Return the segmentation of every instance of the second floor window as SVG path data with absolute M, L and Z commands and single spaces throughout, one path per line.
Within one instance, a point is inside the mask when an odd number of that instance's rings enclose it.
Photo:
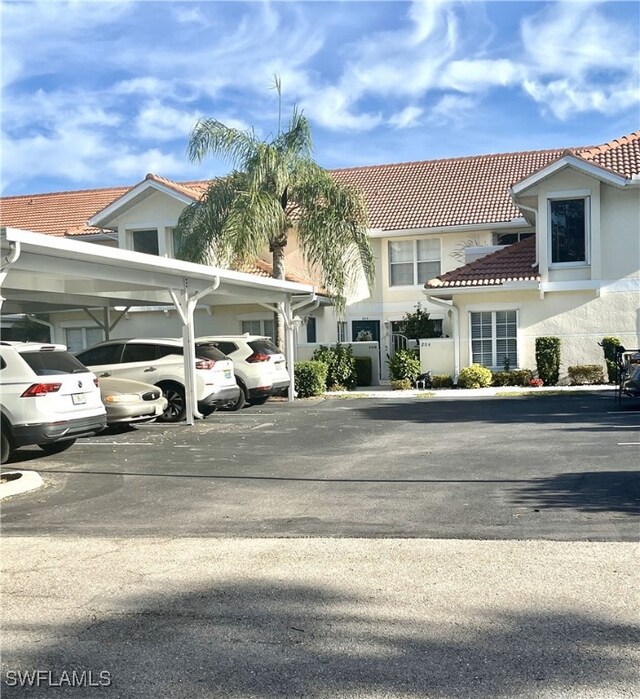
M 579 263 L 587 263 L 587 198 L 566 199 L 550 200 L 549 205 L 550 220 L 551 264 Z
M 158 231 L 155 229 L 151 229 L 147 230 L 136 230 L 132 231 L 133 251 L 155 255 L 159 255 L 159 250 Z
M 441 271 L 440 239 L 424 239 L 401 241 L 392 241 L 388 242 L 389 260 L 389 286 L 405 286 L 422 285 L 427 281 L 439 275 Z

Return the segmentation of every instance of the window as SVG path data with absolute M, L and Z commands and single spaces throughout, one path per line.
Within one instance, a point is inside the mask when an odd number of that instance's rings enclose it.
M 317 342 L 316 317 L 308 317 L 306 325 L 306 343 L 313 343 Z
M 159 256 L 158 230 L 154 229 L 150 229 L 148 230 L 140 230 L 132 231 L 133 250 L 139 252 Z
M 587 259 L 587 197 L 580 198 L 549 200 L 549 207 L 551 243 L 551 264 L 586 263 Z
M 107 344 L 87 350 L 78 354 L 77 358 L 86 366 L 98 366 L 119 363 L 121 358 L 123 346 L 120 342 L 113 344 Z
M 153 344 L 147 344 L 127 343 L 124 348 L 122 360 L 123 363 L 132 362 L 146 362 L 158 359 L 158 355 L 157 346 Z
M 65 328 L 65 343 L 71 353 L 76 353 L 88 347 L 90 347 L 100 342 L 104 339 L 102 329 L 98 327 L 82 327 L 78 328 Z
M 337 322 L 336 333 L 337 341 L 342 343 L 347 342 L 347 323 L 348 322 L 344 321 Z
M 526 233 L 493 233 L 494 245 L 509 245 L 520 241 L 530 237 L 534 235 L 533 231 Z
M 517 310 L 499 311 L 475 312 L 470 313 L 472 361 L 487 367 L 499 369 L 503 368 L 507 357 L 512 368 L 517 366 Z
M 243 320 L 241 323 L 241 331 L 243 334 L 248 333 L 251 335 L 261 335 L 272 338 L 274 337 L 274 320 Z
M 389 262 L 389 286 L 397 286 L 421 285 L 428 280 L 438 276 L 441 271 L 440 254 L 440 238 L 434 239 L 423 239 L 403 241 L 392 241 L 388 242 Z

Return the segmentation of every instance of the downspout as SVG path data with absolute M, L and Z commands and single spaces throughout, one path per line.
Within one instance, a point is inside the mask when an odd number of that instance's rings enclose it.
M 509 192 L 512 203 L 518 208 L 533 213 L 535 216 L 535 222 L 534 227 L 536 230 L 536 237 L 535 256 L 534 267 L 539 265 L 538 252 L 537 225 L 538 217 L 538 209 L 525 205 L 521 203 L 517 202 L 513 190 L 510 190 Z
M 454 383 L 456 383 L 460 372 L 460 344 L 459 321 L 459 308 L 453 304 L 453 301 L 448 302 L 442 299 L 428 295 L 428 293 L 425 289 L 425 294 L 429 302 L 444 309 L 452 313 L 452 323 L 454 346 Z
M 10 250 L 9 254 L 4 257 L 0 263 L 0 291 L 8 273 L 8 268 L 18 260 L 21 254 L 21 246 L 20 241 L 14 241 L 9 244 Z M 1 309 L 5 298 L 0 294 L 0 311 Z

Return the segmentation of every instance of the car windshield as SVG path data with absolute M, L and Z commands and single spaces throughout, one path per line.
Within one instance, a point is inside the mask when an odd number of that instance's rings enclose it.
M 226 360 L 227 356 L 222 352 L 212 343 L 198 343 L 196 346 L 196 355 L 203 358 L 210 359 L 214 361 L 219 361 Z
M 34 372 L 38 376 L 83 373 L 88 373 L 89 370 L 78 360 L 66 351 L 43 351 L 21 353 L 21 356 Z

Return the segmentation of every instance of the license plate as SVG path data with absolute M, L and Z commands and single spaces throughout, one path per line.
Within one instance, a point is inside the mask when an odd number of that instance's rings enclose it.
M 76 394 L 72 394 L 72 401 L 74 405 L 77 405 L 86 404 L 86 394 L 84 393 L 80 393 Z
M 161 406 L 156 406 L 155 409 L 155 415 L 158 416 L 162 414 L 163 412 Z
M 224 372 L 224 376 L 227 380 L 228 379 L 232 378 L 232 371 L 230 370 L 225 370 Z

